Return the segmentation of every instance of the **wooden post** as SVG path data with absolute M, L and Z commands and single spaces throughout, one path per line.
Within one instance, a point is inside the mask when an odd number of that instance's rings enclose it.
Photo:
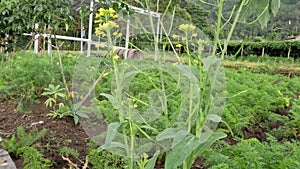
M 93 28 L 92 30 L 93 22 L 93 12 L 94 2 L 95 1 L 91 0 L 90 4 L 90 8 L 89 23 L 88 35 L 87 48 L 87 56 L 90 56 L 91 54 L 91 50 L 92 38 L 92 34 Z
M 34 53 L 36 53 L 36 55 L 39 51 L 39 36 L 40 35 L 36 34 L 34 36 Z M 35 30 L 37 30 L 39 26 L 40 25 L 36 23 L 35 26 Z
M 263 57 L 265 52 L 265 48 L 263 46 L 262 53 L 262 57 Z
M 241 55 L 241 57 L 243 57 L 244 49 L 242 44 Z
M 289 60 L 291 49 L 291 47 L 289 47 L 288 54 L 288 58 Z

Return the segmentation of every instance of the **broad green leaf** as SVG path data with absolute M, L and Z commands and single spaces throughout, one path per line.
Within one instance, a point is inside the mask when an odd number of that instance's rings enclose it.
M 111 144 L 109 146 L 105 144 L 101 146 L 97 149 L 98 151 L 99 152 L 105 149 L 114 148 L 118 148 L 125 149 L 126 148 L 125 145 L 119 142 L 111 142 Z
M 88 113 L 87 115 L 87 111 L 77 111 L 76 114 L 77 115 L 84 118 L 89 118 Z
M 280 8 L 280 5 L 281 1 L 279 0 L 271 0 L 270 3 L 271 3 L 270 8 L 272 12 L 273 16 L 275 16 L 278 12 Z
M 139 144 L 135 152 L 136 152 L 136 154 L 140 155 L 141 154 L 149 152 L 152 148 L 153 148 L 154 144 L 150 142 L 143 144 Z
M 198 147 L 199 143 L 199 141 L 193 135 L 189 134 L 186 137 L 182 138 L 182 140 L 174 147 L 173 147 L 171 151 L 167 154 L 165 164 L 165 168 L 170 169 L 175 169 L 182 164 L 185 159 L 191 154 L 194 149 Z
M 79 121 L 79 117 L 77 115 L 73 115 L 75 116 L 73 117 L 75 125 L 77 125 Z
M 261 28 L 263 28 L 267 26 L 267 24 L 271 17 L 276 15 L 277 14 L 280 7 L 280 0 L 241 0 L 239 4 L 244 6 L 240 15 L 239 21 L 243 23 L 249 23 L 251 24 L 257 22 L 260 24 Z M 253 16 L 257 17 L 253 19 Z
M 114 138 L 121 124 L 122 123 L 116 122 L 112 123 L 111 123 L 108 125 L 106 138 L 105 139 L 105 143 L 106 147 L 110 147 L 110 145 L 111 145 Z
M 155 153 L 152 158 L 151 157 L 145 167 L 145 169 L 152 169 L 156 166 L 155 165 L 158 155 L 161 153 L 159 151 L 155 152 Z
M 176 132 L 176 129 L 172 128 L 168 128 L 164 130 L 157 135 L 156 138 L 157 141 L 161 141 L 165 139 L 167 139 L 174 138 L 176 134 L 177 130 Z
M 271 15 L 268 11 L 269 6 L 266 6 L 264 10 L 262 11 L 260 16 L 258 16 L 258 21 L 262 29 L 267 26 L 267 24 L 271 17 Z
M 114 108 L 115 106 L 116 108 L 116 105 L 114 97 L 110 94 L 105 93 L 101 93 L 100 95 L 105 97 L 110 101 Z
M 209 114 L 207 117 L 207 119 L 217 123 L 221 122 L 222 118 L 218 115 L 214 114 Z
M 181 130 L 179 131 L 175 134 L 174 139 L 172 143 L 172 147 L 174 147 L 182 141 L 182 139 L 186 137 L 189 133 L 188 132 L 184 130 Z
M 220 139 L 225 138 L 227 135 L 225 133 L 219 132 L 214 132 L 209 138 L 207 141 L 199 145 L 198 146 L 191 154 L 186 160 L 187 164 L 189 165 L 188 168 L 191 168 L 192 164 L 193 164 L 195 159 L 201 155 L 205 150 L 209 149 L 212 144 L 216 141 Z
M 133 75 L 135 75 L 139 73 L 141 71 L 133 71 L 125 73 L 124 78 L 127 78 Z

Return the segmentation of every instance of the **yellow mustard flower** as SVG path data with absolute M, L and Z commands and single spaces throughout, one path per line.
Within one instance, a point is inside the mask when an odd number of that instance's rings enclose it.
M 104 48 L 106 46 L 105 43 L 99 43 L 101 44 L 97 44 L 96 47 Z
M 172 36 L 172 38 L 177 39 L 179 36 L 175 34 Z
M 99 24 L 100 29 L 107 31 L 110 29 L 110 24 L 108 23 L 104 23 L 100 26 Z
M 105 16 L 105 9 L 103 8 L 101 8 L 97 11 L 99 12 L 99 16 Z
M 122 33 L 120 33 L 117 35 L 117 39 L 118 38 L 122 37 Z
M 113 58 L 114 60 L 118 60 L 120 57 L 117 55 L 116 54 Z
M 110 8 L 109 7 L 108 12 L 110 15 L 111 16 L 113 16 L 115 12 L 116 11 L 112 8 Z
M 193 31 L 196 29 L 196 26 L 195 26 L 191 24 L 190 26 L 189 24 L 188 30 Z
M 190 31 L 194 31 L 196 27 L 197 26 L 195 26 L 191 24 L 183 24 L 179 25 L 179 30 L 186 32 Z
M 108 21 L 109 24 L 111 28 L 118 28 L 119 27 L 117 23 L 113 21 Z
M 177 44 L 176 47 L 179 48 L 183 46 L 181 44 Z
M 189 27 L 189 25 L 187 24 L 182 24 L 180 25 L 179 26 L 179 30 L 186 31 Z
M 113 32 L 113 36 L 117 36 L 118 34 L 117 30 L 116 32 Z
M 103 75 L 103 77 L 107 77 L 105 76 L 109 75 L 109 72 L 105 72 Z
M 95 23 L 102 23 L 104 21 L 100 19 L 99 20 L 95 20 Z
M 118 14 L 116 14 L 112 16 L 113 19 L 117 19 L 118 18 Z

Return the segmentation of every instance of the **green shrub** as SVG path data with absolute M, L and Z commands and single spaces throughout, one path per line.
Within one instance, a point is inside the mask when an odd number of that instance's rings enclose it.
M 24 52 L 22 53 L 15 53 L 14 57 L 9 60 L 6 64 L 1 70 L 0 78 L 2 81 L 4 87 L 0 87 L 0 92 L 5 93 L 6 97 L 17 99 L 18 105 L 17 110 L 24 112 L 28 112 L 30 107 L 38 97 L 40 97 L 43 90 L 45 88 L 50 84 L 61 84 L 61 74 L 55 58 L 54 57 L 52 62 L 50 56 L 40 56 L 33 54 L 29 52 Z M 66 70 L 65 73 L 68 80 L 72 79 L 71 78 L 72 66 L 72 58 L 67 57 L 63 60 L 67 64 L 65 67 Z

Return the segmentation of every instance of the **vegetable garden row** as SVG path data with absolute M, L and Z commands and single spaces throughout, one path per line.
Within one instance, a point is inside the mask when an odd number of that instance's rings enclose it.
M 263 72 L 264 69 L 235 69 L 225 68 L 226 82 L 226 105 L 216 132 L 226 132 L 227 137 L 215 142 L 212 147 L 204 151 L 195 161 L 191 168 L 300 168 L 300 144 L 299 140 L 300 134 L 300 76 L 289 77 L 271 72 Z M 76 93 L 72 93 L 72 80 L 74 73 L 74 67 L 81 56 L 67 55 L 62 56 L 63 71 L 67 84 L 65 89 L 62 79 L 58 55 L 52 57 L 35 55 L 30 52 L 15 53 L 0 69 L 0 93 L 1 104 L 10 101 L 15 105 L 14 111 L 21 117 L 26 118 L 34 114 L 33 107 L 40 105 L 48 110 L 40 119 L 52 123 L 62 122 L 74 125 L 72 129 L 73 133 L 81 132 L 79 119 L 85 115 L 80 112 L 73 112 L 72 107 L 72 100 L 77 97 Z M 51 129 L 38 124 L 35 130 L 21 121 L 16 122 L 19 130 L 8 130 L 5 118 L 0 116 L 0 130 L 1 146 L 10 152 L 15 161 L 22 161 L 19 167 L 30 168 L 61 168 L 69 165 L 75 168 L 127 168 L 130 162 L 128 158 L 124 157 L 102 150 L 89 139 L 84 142 L 78 143 L 79 147 L 73 137 L 67 134 L 55 139 L 60 140 L 60 144 L 48 140 L 54 136 L 49 133 Z M 143 126 L 141 131 L 136 127 L 136 137 L 143 137 L 143 131 L 150 136 L 175 123 L 177 114 L 182 105 L 182 97 L 180 97 L 177 82 L 166 72 L 150 69 L 138 74 L 132 79 L 129 87 L 132 104 L 132 108 L 141 111 L 147 111 L 147 103 L 151 90 L 164 87 L 167 94 L 166 110 L 170 114 L 166 116 L 159 116 L 159 120 L 151 122 L 148 126 Z M 109 124 L 118 121 L 117 111 L 113 106 L 110 99 L 102 93 L 111 93 L 113 74 L 113 61 L 117 61 L 117 64 L 122 64 L 120 60 L 93 58 L 99 61 L 99 67 L 86 69 L 96 69 L 98 74 L 94 77 L 95 81 L 100 74 L 102 78 L 95 88 L 96 100 L 93 102 Z M 146 168 L 155 164 L 156 168 L 163 166 L 169 152 L 158 154 L 154 154 L 151 158 L 146 155 L 135 160 L 134 164 L 135 168 Z M 49 152 L 64 159 L 64 162 L 52 158 Z M 140 61 L 140 64 L 148 65 L 158 62 Z M 297 65 L 299 61 L 295 61 L 286 65 L 290 66 Z M 81 78 L 85 79 L 88 74 L 82 74 Z M 60 132 L 51 130 L 52 134 Z M 164 83 L 160 83 L 163 75 Z M 157 157 L 157 161 L 153 161 L 153 157 Z M 0 110 L 0 114 L 5 112 Z

